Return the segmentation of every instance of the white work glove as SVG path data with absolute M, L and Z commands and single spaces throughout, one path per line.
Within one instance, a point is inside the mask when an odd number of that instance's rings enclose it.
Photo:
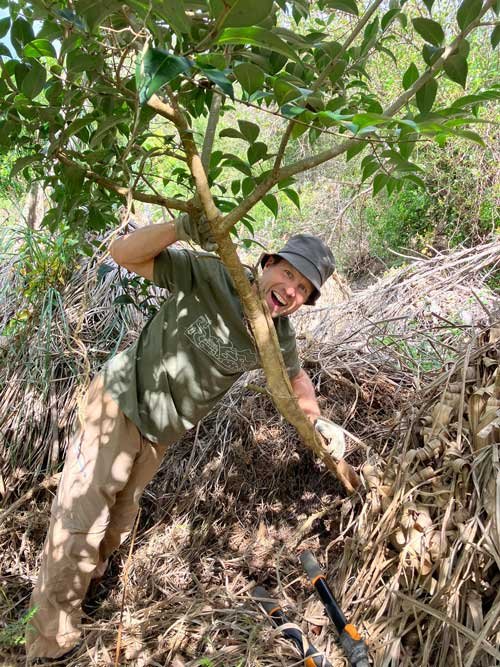
M 186 212 L 175 219 L 174 223 L 177 240 L 186 241 L 192 241 L 205 250 L 211 252 L 217 249 L 217 245 L 213 236 L 207 219 L 205 215 L 201 215 L 197 221 Z
M 330 420 L 319 416 L 314 423 L 315 430 L 327 441 L 327 447 L 330 454 L 334 459 L 339 460 L 344 457 L 346 448 L 344 431 L 336 424 Z

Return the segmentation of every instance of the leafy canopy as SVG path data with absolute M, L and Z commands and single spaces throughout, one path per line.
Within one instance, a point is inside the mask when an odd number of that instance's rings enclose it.
M 499 98 L 500 90 L 496 85 L 459 97 L 447 108 L 440 102 L 440 87 L 445 77 L 465 88 L 468 74 L 469 34 L 488 11 L 492 49 L 500 42 L 496 17 L 499 5 L 492 0 L 462 0 L 452 26 L 440 22 L 434 1 L 391 0 L 389 5 L 378 0 L 366 5 L 357 0 L 275 0 L 105 0 L 10 2 L 0 0 L 0 7 L 9 7 L 10 17 L 0 20 L 0 37 L 9 37 L 12 47 L 0 43 L 0 146 L 3 151 L 20 149 L 23 156 L 14 166 L 13 173 L 44 182 L 54 204 L 43 222 L 52 229 L 64 223 L 99 231 L 116 222 L 115 209 L 127 196 L 179 209 L 194 193 L 193 180 L 178 133 L 152 102 L 157 94 L 176 101 L 194 132 L 200 119 L 207 116 L 215 96 L 221 97 L 221 112 L 254 106 L 282 116 L 288 131 L 277 156 L 278 141 L 270 147 L 263 141 L 257 124 L 243 120 L 219 133 L 234 144 L 233 152 L 214 150 L 206 166 L 216 203 L 223 213 L 241 209 L 241 217 L 251 228 L 251 217 L 242 203 L 252 197 L 278 216 L 280 195 L 301 204 L 293 185 L 293 175 L 343 153 L 349 159 L 363 152 L 362 179 L 372 181 L 374 193 L 400 189 L 406 179 L 422 186 L 419 166 L 411 160 L 416 140 L 432 136 L 442 143 L 448 135 L 461 135 L 481 144 L 481 137 L 470 129 L 480 105 Z M 376 57 L 387 58 L 400 81 L 400 97 L 387 101 L 371 75 L 371 64 Z M 308 132 L 311 158 L 291 165 L 284 146 Z M 411 65 L 401 67 L 393 49 L 402 32 L 416 45 Z M 315 143 L 320 136 L 325 154 L 315 152 Z M 169 173 L 158 167 L 169 159 Z

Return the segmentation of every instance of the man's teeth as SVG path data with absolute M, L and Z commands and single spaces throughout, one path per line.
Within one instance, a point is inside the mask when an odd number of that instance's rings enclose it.
M 278 303 L 282 306 L 286 306 L 287 304 L 286 302 L 277 292 L 273 291 L 272 292 L 273 297 L 278 301 Z

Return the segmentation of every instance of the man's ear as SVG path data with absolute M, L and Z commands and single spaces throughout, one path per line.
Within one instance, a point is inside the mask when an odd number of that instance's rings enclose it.
M 276 263 L 276 257 L 272 255 L 270 255 L 267 259 L 264 265 L 263 269 L 264 269 L 273 265 Z

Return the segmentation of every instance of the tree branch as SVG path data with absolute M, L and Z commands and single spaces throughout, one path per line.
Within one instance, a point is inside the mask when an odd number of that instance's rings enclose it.
M 313 86 L 313 90 L 317 91 L 321 86 L 332 70 L 339 61 L 341 56 L 346 53 L 347 50 L 357 36 L 368 22 L 383 0 L 375 0 L 369 8 L 367 9 L 345 41 L 340 50 L 318 78 Z
M 98 174 L 92 170 L 83 168 L 76 162 L 70 159 L 63 152 L 58 152 L 56 155 L 59 161 L 66 165 L 80 169 L 84 174 L 87 179 L 91 180 L 104 188 L 117 194 L 127 199 L 130 195 L 135 200 L 185 212 L 189 212 L 189 207 L 186 202 L 176 199 L 164 197 L 160 195 L 153 195 L 145 193 L 126 187 L 122 186 L 111 180 Z
M 483 15 L 494 5 L 496 0 L 487 0 L 477 18 L 473 21 L 462 31 L 457 36 L 445 50 L 441 56 L 418 78 L 412 86 L 388 107 L 384 110 L 383 115 L 392 116 L 410 100 L 422 86 L 435 76 L 438 71 L 442 68 L 446 59 L 454 53 L 460 44 L 470 32 L 478 26 Z
M 220 110 L 222 102 L 222 97 L 219 95 L 213 94 L 206 128 L 202 150 L 201 160 L 205 171 L 208 175 L 211 154 L 215 137 L 215 134 L 220 115 Z
M 148 105 L 153 109 L 160 115 L 170 121 L 175 123 L 175 116 L 173 108 L 169 105 L 161 100 L 155 93 L 148 101 Z
M 191 129 L 175 98 L 171 95 L 171 101 L 174 112 L 174 121 L 178 130 L 196 186 L 197 193 L 202 207 L 214 234 L 222 261 L 228 270 L 238 292 L 253 335 L 275 405 L 280 412 L 295 427 L 306 444 L 344 484 L 348 491 L 353 491 L 357 483 L 357 477 L 352 468 L 344 462 L 335 462 L 304 412 L 300 409 L 285 368 L 275 327 L 265 302 L 255 294 L 237 254 L 236 248 L 229 236 L 224 230 L 227 226 L 216 208 Z

